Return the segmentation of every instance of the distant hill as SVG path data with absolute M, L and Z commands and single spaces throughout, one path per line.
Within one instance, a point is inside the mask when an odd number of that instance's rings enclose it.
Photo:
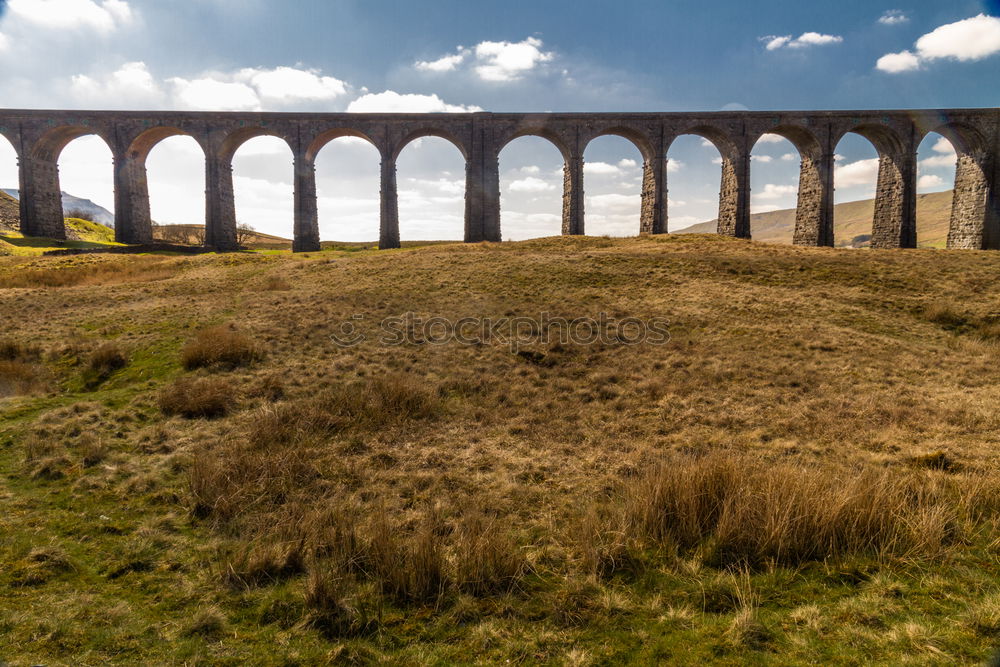
M 201 224 L 166 224 L 155 226 L 153 231 L 154 239 L 172 243 L 193 244 L 199 244 L 203 243 L 205 226 Z M 253 232 L 245 242 L 249 246 L 260 248 L 280 249 L 291 245 L 292 241 L 289 239 L 260 232 Z
M 952 190 L 940 192 L 918 195 L 917 226 L 917 238 L 919 247 L 945 247 L 952 204 Z M 868 245 L 874 212 L 874 199 L 840 203 L 834 206 L 835 217 L 834 230 L 835 245 L 863 247 Z M 794 230 L 795 208 L 751 215 L 751 232 L 754 240 L 775 243 L 792 243 Z M 680 234 L 691 233 L 712 233 L 716 232 L 717 220 L 712 220 L 672 232 Z
M 64 213 L 68 213 L 74 211 L 81 211 L 87 214 L 88 218 L 107 227 L 114 228 L 114 215 L 110 211 L 88 199 L 78 197 L 62 191 L 62 205 Z M 19 189 L 3 189 L 2 192 L 13 197 L 16 201 L 19 197 Z

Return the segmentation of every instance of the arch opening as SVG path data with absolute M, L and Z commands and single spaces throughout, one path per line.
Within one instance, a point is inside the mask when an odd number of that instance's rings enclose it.
M 564 156 L 557 146 L 549 139 L 538 136 L 522 136 L 506 144 L 499 154 L 500 174 L 500 215 L 503 238 L 509 240 L 520 240 L 559 235 L 562 227 L 562 204 L 564 169 Z
M 922 139 L 917 150 L 917 182 L 916 223 L 917 247 L 943 248 L 947 245 L 953 202 L 953 190 L 955 183 L 958 157 L 954 143 L 938 132 L 930 132 Z
M 17 201 L 20 193 L 18 157 L 17 152 L 10 140 L 4 135 L 0 135 L 0 190 L 4 193 L 0 196 L 3 200 L 2 217 L 0 217 L 0 235 L 17 234 L 20 230 L 20 213 Z
M 363 137 L 340 135 L 324 142 L 315 155 L 317 198 L 317 206 L 319 218 L 320 238 L 329 241 L 359 243 L 377 243 L 379 237 L 380 215 L 380 153 L 374 145 Z
M 400 156 L 406 148 L 415 142 L 418 148 L 424 144 L 423 139 L 441 140 L 454 146 L 458 151 L 464 160 L 469 159 L 465 145 L 453 134 L 449 131 L 437 128 L 421 128 L 410 133 L 403 140 L 399 142 L 392 159 L 398 160 Z M 430 146 L 438 145 L 436 141 L 431 141 Z
M 243 230 L 249 227 L 255 232 L 291 240 L 293 235 L 294 188 L 293 154 L 287 143 L 281 137 L 257 135 L 239 144 L 232 159 L 233 171 L 233 187 L 236 215 L 238 241 L 247 234 Z
M 641 200 L 644 158 L 641 152 L 631 140 L 616 134 L 608 134 L 597 137 L 588 143 L 584 151 L 584 181 L 585 205 L 584 209 L 586 234 L 594 236 L 613 236 L 618 237 L 637 236 L 640 232 Z
M 450 140 L 428 134 L 416 138 L 405 144 L 396 161 L 398 190 L 399 231 L 401 241 L 442 241 L 465 240 L 465 158 Z
M 841 137 L 834 150 L 834 245 L 838 247 L 857 248 L 870 248 L 874 227 L 875 204 L 874 200 L 879 172 L 880 152 L 872 140 L 859 132 L 852 131 Z
M 113 153 L 103 138 L 95 134 L 87 134 L 71 139 L 65 143 L 55 156 L 58 164 L 63 218 L 82 219 L 92 221 L 110 229 L 114 229 L 114 164 Z M 68 229 L 68 238 L 82 233 Z
M 175 133 L 161 136 L 149 146 L 143 145 L 135 147 L 135 156 L 145 155 L 145 164 L 150 216 L 152 222 L 154 239 L 175 243 L 186 243 L 203 244 L 205 229 L 205 155 L 200 144 L 190 135 Z
M 750 210 L 750 221 L 751 235 L 754 240 L 776 243 L 792 243 L 793 239 L 799 194 L 800 169 L 802 161 L 800 150 L 795 143 L 777 132 L 762 134 L 751 150 L 751 162 L 750 181 L 751 187 Z
M 669 189 L 668 210 L 668 230 L 672 233 L 716 233 L 720 203 L 720 194 L 723 154 L 713 138 L 693 132 L 677 136 L 668 148 L 666 169 Z

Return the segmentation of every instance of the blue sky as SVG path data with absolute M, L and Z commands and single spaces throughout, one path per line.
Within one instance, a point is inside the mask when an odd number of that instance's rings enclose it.
M 794 2 L 467 2 L 192 0 L 7 0 L 0 18 L 0 87 L 5 107 L 311 110 L 669 111 L 673 110 L 974 107 L 1000 106 L 1000 2 L 818 3 Z M 406 149 L 399 160 L 402 238 L 458 238 L 461 233 L 463 164 L 455 148 L 429 137 Z M 322 237 L 359 240 L 375 238 L 377 229 L 378 158 L 373 149 L 357 141 L 337 141 L 320 153 L 318 169 Z M 504 237 L 519 238 L 557 233 L 561 182 L 559 154 L 542 140 L 526 138 L 513 143 L 501 156 Z M 621 138 L 602 138 L 586 150 L 587 232 L 626 235 L 636 231 L 641 166 L 637 150 Z M 291 228 L 291 156 L 277 140 L 259 138 L 246 145 L 234 158 L 238 217 L 264 231 L 288 235 Z M 200 150 L 189 140 L 174 137 L 154 149 L 149 164 L 153 217 L 164 222 L 202 222 L 204 209 Z M 670 223 L 672 229 L 715 217 L 719 179 L 718 154 L 696 137 L 684 137 L 670 149 Z M 798 157 L 790 143 L 764 140 L 754 149 L 752 209 L 761 211 L 794 206 Z M 64 189 L 112 208 L 110 154 L 97 138 L 73 141 L 59 160 Z M 874 187 L 874 149 L 863 139 L 848 136 L 838 148 L 837 200 L 867 198 Z M 921 191 L 948 189 L 954 174 L 950 147 L 933 136 L 921 146 Z M 17 180 L 10 148 L 0 146 L 0 187 L 12 187 Z

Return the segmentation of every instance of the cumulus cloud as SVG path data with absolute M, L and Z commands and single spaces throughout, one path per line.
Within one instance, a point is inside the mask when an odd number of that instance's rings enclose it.
M 281 102 L 306 100 L 311 101 L 331 100 L 345 94 L 348 90 L 345 82 L 330 76 L 324 76 L 314 69 L 307 70 L 284 66 L 271 69 L 246 68 L 240 71 L 236 78 L 253 86 L 262 99 Z
M 777 200 L 797 193 L 797 187 L 793 185 L 781 185 L 768 183 L 764 186 L 763 190 L 752 194 L 752 199 L 761 200 Z
M 920 68 L 920 59 L 913 53 L 907 50 L 901 52 L 885 54 L 876 61 L 876 69 L 889 73 L 896 73 L 916 70 Z
M 878 23 L 885 25 L 896 25 L 908 22 L 909 18 L 902 10 L 896 9 L 891 9 L 883 13 L 878 20 Z
M 917 186 L 918 190 L 925 190 L 944 185 L 944 181 L 940 176 L 932 174 L 926 174 L 920 176 L 917 182 Z
M 953 145 L 945 137 L 940 137 L 931 148 L 935 154 L 923 159 L 919 161 L 918 167 L 922 169 L 945 168 L 952 168 L 956 166 L 957 155 Z
M 786 141 L 786 139 L 780 135 L 770 133 L 762 134 L 757 143 L 780 143 Z
M 553 60 L 555 56 L 554 52 L 544 50 L 542 40 L 535 37 L 529 37 L 519 42 L 501 41 L 483 41 L 470 48 L 459 46 L 454 53 L 445 55 L 434 60 L 414 62 L 414 66 L 417 70 L 436 73 L 441 73 L 455 71 L 466 62 L 470 63 L 472 69 L 481 80 L 493 82 L 508 82 L 516 80 L 545 63 Z
M 633 169 L 637 168 L 638 164 L 635 160 L 625 158 L 618 162 L 617 166 L 622 169 Z
M 446 112 L 453 113 L 482 111 L 481 107 L 469 105 L 455 105 L 446 103 L 435 94 L 428 95 L 418 94 L 401 94 L 390 90 L 379 93 L 369 93 L 361 96 L 350 103 L 347 108 L 347 112 Z
M 586 197 L 586 204 L 597 209 L 637 209 L 641 199 L 639 195 L 627 195 L 615 193 L 608 193 L 589 196 Z
M 245 83 L 224 81 L 213 78 L 202 78 L 190 80 L 174 76 L 167 81 L 173 88 L 173 93 L 176 105 L 182 108 L 196 110 L 221 110 L 244 111 L 259 110 L 261 107 L 259 98 L 255 90 Z
M 840 43 L 844 40 L 841 36 L 825 34 L 810 31 L 803 33 L 798 37 L 793 38 L 792 34 L 781 36 L 771 35 L 759 38 L 765 45 L 765 50 L 772 51 L 784 48 L 799 49 L 810 47 Z
M 127 62 L 106 77 L 96 78 L 85 75 L 76 75 L 71 78 L 69 90 L 75 99 L 82 103 L 107 108 L 109 104 L 121 107 L 146 107 L 162 105 L 165 100 L 165 93 L 149 71 L 144 61 Z
M 133 13 L 129 4 L 123 0 L 103 0 L 99 2 L 92 0 L 8 0 L 7 7 L 11 18 L 16 18 L 34 26 L 56 30 L 91 30 L 103 34 L 107 34 L 133 20 Z
M 1000 52 L 1000 18 L 980 14 L 974 17 L 943 25 L 922 36 L 916 41 L 914 53 L 908 50 L 897 53 L 891 53 L 881 57 L 876 64 L 876 69 L 889 73 L 895 73 L 917 69 L 924 63 L 940 59 L 947 59 L 965 62 L 979 60 Z
M 675 173 L 681 170 L 684 165 L 684 163 L 678 160 L 670 157 L 667 161 L 667 173 Z
M 752 158 L 754 160 L 761 163 L 769 163 L 773 161 L 773 157 L 766 155 L 753 155 Z
M 782 155 L 780 159 L 783 161 L 793 161 L 797 159 L 797 155 L 794 153 L 786 153 Z
M 529 176 L 523 179 L 519 179 L 511 182 L 508 187 L 510 191 L 514 192 L 535 193 L 550 191 L 555 189 L 554 185 L 539 178 Z
M 876 182 L 878 173 L 879 162 L 879 158 L 869 158 L 850 163 L 837 165 L 834 171 L 834 176 L 836 187 L 848 187 L 866 185 L 870 186 Z
M 603 175 L 616 175 L 620 173 L 620 169 L 615 165 L 598 161 L 593 162 L 584 162 L 584 174 Z

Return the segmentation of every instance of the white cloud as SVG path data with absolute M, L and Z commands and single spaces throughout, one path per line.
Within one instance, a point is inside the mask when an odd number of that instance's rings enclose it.
M 396 112 L 446 112 L 453 113 L 482 111 L 479 106 L 454 105 L 446 103 L 435 94 L 428 95 L 418 94 L 401 94 L 390 90 L 379 93 L 369 93 L 361 96 L 350 103 L 346 110 L 350 112 L 379 112 L 383 113 Z
M 608 163 L 596 161 L 598 162 L 584 162 L 584 174 L 605 175 L 616 175 L 620 173 L 620 169 L 616 166 Z
M 843 40 L 842 36 L 823 34 L 811 31 L 803 33 L 798 38 L 793 38 L 792 35 L 777 36 L 773 35 L 759 38 L 765 45 L 766 50 L 771 51 L 783 48 L 799 49 L 808 47 L 841 43 Z
M 896 73 L 916 70 L 920 68 L 920 62 L 919 57 L 907 50 L 897 53 L 892 53 L 884 55 L 877 60 L 876 65 L 876 69 L 889 73 Z
M 854 162 L 836 166 L 834 172 L 835 185 L 839 188 L 865 185 L 870 186 L 876 182 L 878 173 L 879 162 L 879 158 L 870 158 L 861 160 Z
M 963 61 L 978 60 L 1000 51 L 1000 18 L 980 14 L 971 18 L 941 26 L 919 38 L 915 44 L 921 59 L 929 60 L 943 58 L 949 58 Z
M 108 34 L 122 25 L 130 23 L 133 18 L 131 7 L 123 0 L 105 0 L 98 2 L 91 0 L 9 0 L 7 6 L 10 16 L 39 27 L 56 30 L 93 30 L 103 34 Z
M 716 148 L 715 144 L 708 139 L 706 138 L 702 138 L 700 142 L 701 147 L 711 148 L 715 149 Z
M 797 155 L 794 153 L 786 153 L 782 155 L 780 159 L 783 161 L 793 161 L 797 159 Z
M 932 174 L 926 174 L 920 176 L 917 182 L 917 186 L 918 190 L 924 190 L 943 185 L 944 181 L 940 176 Z
M 882 71 L 893 73 L 918 69 L 922 63 L 939 59 L 949 59 L 961 61 L 973 61 L 982 59 L 1000 52 L 1000 18 L 980 14 L 974 17 L 943 25 L 920 37 L 915 44 L 915 53 L 907 51 L 882 56 L 876 63 L 876 68 Z
M 314 101 L 331 100 L 346 93 L 347 89 L 344 82 L 336 78 L 322 75 L 316 70 L 306 70 L 283 66 L 268 70 L 249 68 L 240 71 L 237 78 L 250 84 L 255 88 L 262 99 L 268 99 L 280 102 L 305 100 Z
M 526 174 L 538 174 L 541 170 L 539 166 L 535 165 L 528 165 L 520 168 L 519 171 Z
M 724 160 L 720 157 L 716 157 L 711 160 L 712 164 L 718 165 L 722 165 Z
M 421 71 L 440 73 L 455 71 L 463 64 L 470 60 L 474 72 L 481 80 L 493 82 L 507 82 L 517 80 L 540 65 L 553 60 L 556 55 L 550 51 L 543 51 L 543 41 L 535 37 L 529 37 L 519 42 L 501 41 L 483 41 L 470 48 L 459 46 L 454 53 L 445 55 L 435 60 L 414 62 L 414 68 Z
M 678 160 L 670 157 L 667 161 L 667 173 L 675 173 L 679 171 L 684 165 L 684 163 Z
M 793 185 L 780 185 L 768 183 L 764 187 L 762 191 L 752 193 L 752 199 L 759 200 L 777 200 L 797 193 L 797 187 Z
M 896 25 L 908 22 L 910 20 L 902 10 L 892 9 L 893 10 L 888 10 L 882 14 L 878 20 L 879 24 L 890 25 Z
M 418 61 L 413 65 L 418 70 L 434 72 L 445 72 L 455 70 L 466 58 L 470 51 L 460 46 L 455 54 L 447 55 L 432 61 Z
M 936 155 L 920 160 L 919 165 L 922 168 L 940 168 L 955 167 L 956 163 L 956 156 L 953 152 L 952 154 Z
M 165 94 L 143 61 L 124 63 L 119 69 L 102 79 L 98 79 L 82 74 L 71 77 L 69 89 L 74 98 L 81 102 L 105 108 L 110 106 L 125 107 L 149 107 L 164 104 Z
M 599 209 L 638 209 L 641 197 L 637 194 L 633 195 L 628 195 L 613 193 L 586 196 L 586 205 Z
M 508 187 L 510 191 L 515 192 L 537 193 L 540 192 L 550 191 L 555 189 L 554 185 L 541 179 L 529 176 L 523 179 L 516 180 L 511 182 Z
M 484 41 L 474 47 L 476 58 L 479 63 L 476 67 L 476 71 L 483 80 L 503 82 L 517 79 L 524 73 L 533 69 L 538 65 L 553 59 L 554 53 L 542 51 L 542 40 L 533 37 L 529 37 L 523 41 L 514 43 L 506 41 L 498 42 Z
M 261 108 L 260 100 L 255 90 L 245 83 L 221 81 L 213 78 L 205 78 L 190 80 L 178 77 L 167 79 L 172 86 L 177 106 L 188 109 L 199 110 L 222 110 L 245 111 L 257 110 Z
M 638 164 L 635 160 L 626 158 L 621 160 L 617 163 L 617 166 L 622 169 L 633 169 L 637 168 Z
M 956 153 L 954 146 L 949 140 L 942 136 L 935 143 L 931 149 L 935 152 L 954 156 Z
M 769 133 L 765 133 L 758 139 L 758 143 L 780 143 L 786 141 L 786 139 L 780 135 Z
M 752 159 L 758 162 L 765 163 L 769 163 L 773 161 L 773 157 L 766 155 L 752 155 Z

